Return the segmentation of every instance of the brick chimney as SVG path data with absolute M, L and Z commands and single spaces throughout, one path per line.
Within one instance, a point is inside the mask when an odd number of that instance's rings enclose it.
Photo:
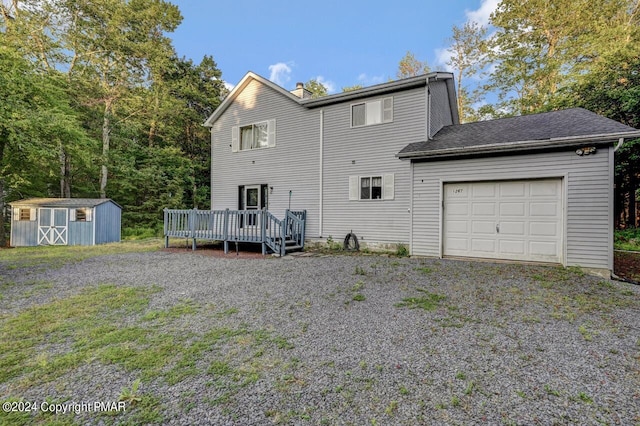
M 302 99 L 310 99 L 312 96 L 312 92 L 304 88 L 304 84 L 301 82 L 297 82 L 296 85 L 296 89 L 290 91 L 292 94 Z

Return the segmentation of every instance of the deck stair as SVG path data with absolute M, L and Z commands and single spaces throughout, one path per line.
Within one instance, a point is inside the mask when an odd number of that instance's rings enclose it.
M 170 237 L 192 239 L 192 249 L 196 250 L 196 240 L 223 241 L 225 253 L 229 251 L 229 243 L 261 243 L 263 254 L 272 253 L 283 256 L 290 252 L 304 249 L 306 210 L 298 211 L 285 210 L 285 218 L 279 219 L 266 209 L 260 210 L 182 210 L 164 209 L 164 235 L 166 248 Z

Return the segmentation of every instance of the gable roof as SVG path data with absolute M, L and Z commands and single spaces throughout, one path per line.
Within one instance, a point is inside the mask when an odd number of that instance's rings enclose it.
M 582 108 L 574 108 L 564 110 L 470 123 L 446 126 L 437 133 L 432 140 L 409 144 L 396 155 L 402 159 L 432 157 L 453 157 L 478 153 L 487 153 L 526 150 L 567 146 L 579 143 L 611 143 L 623 138 L 640 138 L 640 131 Z
M 267 86 L 298 104 L 309 109 L 332 104 L 349 101 L 361 98 L 385 94 L 416 87 L 427 85 L 429 81 L 438 80 L 445 80 L 451 107 L 451 112 L 455 122 L 459 121 L 457 109 L 457 103 L 453 81 L 453 74 L 448 72 L 434 72 L 422 75 L 375 85 L 356 90 L 329 95 L 314 99 L 301 99 L 280 86 L 257 74 L 249 71 L 233 89 L 208 119 L 203 124 L 207 127 L 212 127 L 214 123 L 248 85 L 252 81 L 257 81 Z
M 63 208 L 68 207 L 72 208 L 77 207 L 93 207 L 110 201 L 119 207 L 122 207 L 110 199 L 71 198 L 31 198 L 8 203 L 12 206 L 49 207 L 59 207 Z

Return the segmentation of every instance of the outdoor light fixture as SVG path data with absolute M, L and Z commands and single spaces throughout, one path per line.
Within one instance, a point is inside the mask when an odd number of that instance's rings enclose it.
M 575 153 L 580 156 L 587 155 L 589 155 L 596 152 L 596 147 L 584 147 L 576 150 Z

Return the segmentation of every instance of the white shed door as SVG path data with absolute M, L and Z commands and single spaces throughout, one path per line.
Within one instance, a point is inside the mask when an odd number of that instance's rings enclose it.
M 450 183 L 444 185 L 443 240 L 443 255 L 516 260 L 552 262 L 562 263 L 563 209 L 561 179 L 544 179 L 494 182 Z

